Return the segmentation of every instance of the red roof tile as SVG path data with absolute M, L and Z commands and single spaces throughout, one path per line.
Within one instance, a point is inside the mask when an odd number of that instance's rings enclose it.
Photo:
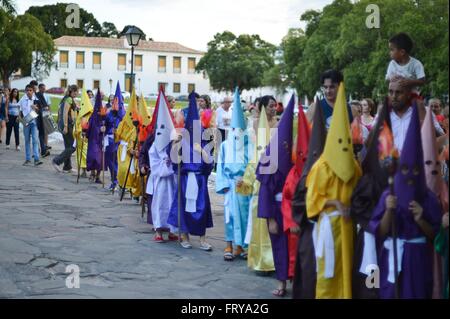
M 107 48 L 116 49 L 128 49 L 125 38 L 116 39 L 116 38 L 93 37 L 71 36 L 63 36 L 54 40 L 55 46 L 82 47 Z M 138 50 L 162 52 L 184 53 L 193 54 L 204 54 L 204 52 L 188 48 L 177 43 L 173 42 L 167 42 L 145 41 L 141 40 L 136 48 Z

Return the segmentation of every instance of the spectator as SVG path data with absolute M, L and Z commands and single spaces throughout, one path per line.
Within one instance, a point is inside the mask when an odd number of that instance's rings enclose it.
M 19 111 L 20 107 L 19 100 L 19 94 L 18 89 L 14 88 L 11 91 L 8 103 L 6 105 L 6 121 L 7 125 L 6 134 L 6 148 L 9 149 L 11 135 L 14 128 L 14 134 L 16 147 L 16 151 L 20 151 L 20 145 L 19 147 L 20 142 L 19 133 Z
M 42 161 L 40 161 L 39 152 L 39 141 L 36 118 L 34 118 L 25 123 L 23 129 L 25 140 L 25 155 L 26 159 L 23 165 L 27 166 L 31 164 L 31 155 L 30 142 L 32 142 L 34 158 L 34 165 L 37 166 L 42 164 Z M 38 107 L 34 93 L 34 89 L 32 85 L 27 85 L 25 89 L 26 93 L 19 101 L 20 106 L 20 110 L 24 119 L 32 115 L 33 112 L 38 112 Z

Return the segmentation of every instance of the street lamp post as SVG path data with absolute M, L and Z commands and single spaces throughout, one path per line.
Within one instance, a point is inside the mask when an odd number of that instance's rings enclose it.
M 112 92 L 112 84 L 113 80 L 111 79 L 109 79 L 110 91 L 110 95 Z
M 132 92 L 134 84 L 134 47 L 138 45 L 140 40 L 141 39 L 143 35 L 142 31 L 138 28 L 134 26 L 130 26 L 132 27 L 129 27 L 125 34 L 128 43 L 131 48 L 131 73 L 130 90 L 130 94 L 132 94 Z

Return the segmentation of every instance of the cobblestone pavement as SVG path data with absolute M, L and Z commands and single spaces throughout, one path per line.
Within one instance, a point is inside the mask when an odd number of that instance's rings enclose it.
M 0 144 L 0 298 L 202 298 L 272 298 L 271 292 L 277 281 L 272 277 L 259 277 L 247 268 L 245 261 L 224 262 L 222 255 L 225 244 L 223 234 L 223 197 L 216 195 L 213 190 L 213 175 L 209 187 L 213 210 L 214 227 L 207 232 L 208 241 L 215 247 L 211 253 L 198 249 L 198 238 L 193 238 L 194 249 L 185 250 L 176 243 L 155 243 L 151 226 L 141 219 L 141 207 L 127 196 L 120 202 L 117 193 L 113 195 L 99 185 L 90 183 L 86 178 L 77 183 L 75 174 L 56 173 L 49 162 L 62 148 L 62 142 L 54 140 L 52 144 L 52 155 L 44 160 L 44 164 L 38 167 L 30 166 L 24 167 L 24 147 L 22 143 L 22 151 L 6 150 L 4 144 Z M 66 267 L 73 264 L 80 268 L 80 288 L 70 289 L 66 287 Z

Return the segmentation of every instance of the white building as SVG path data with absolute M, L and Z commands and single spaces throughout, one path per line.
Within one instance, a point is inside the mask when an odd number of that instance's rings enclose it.
M 48 77 L 42 80 L 48 88 L 57 87 L 65 88 L 69 85 L 74 84 L 87 89 L 95 89 L 99 87 L 105 93 L 114 92 L 117 80 L 119 81 L 123 91 L 129 91 L 131 76 L 131 49 L 125 38 L 116 39 L 110 38 L 71 36 L 64 36 L 54 40 L 57 52 L 54 58 L 54 64 Z M 195 67 L 204 53 L 172 42 L 141 41 L 134 51 L 135 56 L 134 61 L 135 88 L 138 93 L 149 94 L 156 94 L 160 85 L 164 85 L 166 94 L 174 96 L 187 95 L 193 90 L 201 94 L 209 93 L 210 89 L 209 81 L 205 73 L 195 73 Z M 13 81 L 12 86 L 20 88 L 30 79 L 24 79 Z

